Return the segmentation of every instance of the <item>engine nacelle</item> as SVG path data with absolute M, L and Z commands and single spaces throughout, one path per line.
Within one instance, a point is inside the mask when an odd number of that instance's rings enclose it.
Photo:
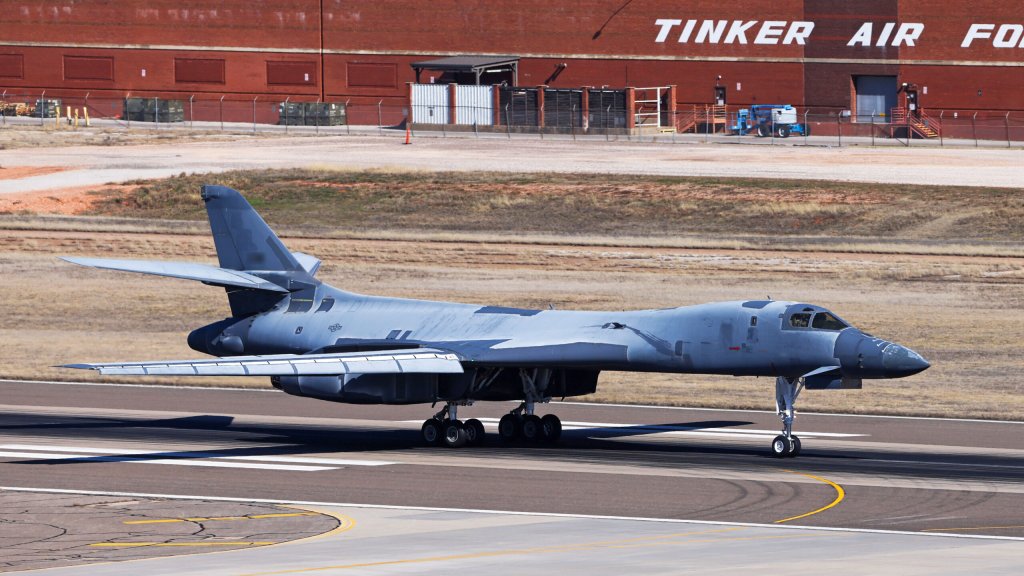
M 207 354 L 218 356 L 224 356 L 239 355 L 247 352 L 245 343 L 250 322 L 244 319 L 229 318 L 194 330 L 189 334 L 187 342 L 192 349 Z
M 465 393 L 472 378 L 471 374 L 399 374 L 347 374 L 335 376 L 277 376 L 271 378 L 271 385 L 289 394 L 341 402 L 361 404 L 405 404 L 428 403 L 444 398 L 458 397 Z

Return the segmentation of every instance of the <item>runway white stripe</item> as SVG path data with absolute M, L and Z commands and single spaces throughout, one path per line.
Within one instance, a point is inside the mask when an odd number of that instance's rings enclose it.
M 134 456 L 109 456 L 63 453 L 32 452 L 0 451 L 0 458 L 29 459 L 56 460 L 72 460 L 106 462 L 117 462 L 204 467 L 238 468 L 285 471 L 303 471 L 308 472 L 333 470 L 338 469 L 331 467 L 309 466 L 275 464 L 243 463 L 237 462 L 222 462 L 209 460 L 171 459 L 151 459 Z
M 281 456 L 230 456 L 215 452 L 128 449 L 113 447 L 95 447 L 18 444 L 2 444 L 0 448 L 0 456 L 5 458 L 86 459 L 105 461 L 215 467 L 297 471 L 318 471 L 335 470 L 339 466 L 384 466 L 396 464 L 396 462 L 387 461 Z

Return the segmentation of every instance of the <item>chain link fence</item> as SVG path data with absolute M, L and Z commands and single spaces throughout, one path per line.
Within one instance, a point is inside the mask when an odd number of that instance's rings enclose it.
M 157 94 L 129 94 L 124 97 L 104 96 L 53 97 L 44 91 L 0 90 L 0 122 L 3 126 L 34 125 L 64 129 L 86 128 L 215 131 L 262 133 L 289 133 L 340 134 L 372 132 L 381 135 L 424 137 L 466 136 L 517 139 L 550 138 L 679 143 L 691 142 L 827 146 L 1024 146 L 1024 112 L 990 112 L 959 110 L 928 110 L 926 114 L 904 118 L 851 116 L 846 110 L 815 108 L 797 110 L 795 122 L 765 124 L 751 121 L 741 107 L 716 107 L 701 105 L 678 105 L 674 111 L 665 104 L 656 116 L 646 115 L 639 123 L 622 90 L 590 89 L 586 102 L 577 89 L 527 89 L 503 87 L 494 102 L 486 106 L 444 106 L 443 115 L 437 103 L 410 105 L 393 100 L 315 100 L 287 97 L 269 100 L 262 96 L 250 99 L 204 94 L 181 98 L 164 98 Z

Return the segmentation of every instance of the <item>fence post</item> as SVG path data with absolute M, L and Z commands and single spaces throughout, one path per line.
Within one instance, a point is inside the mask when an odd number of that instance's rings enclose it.
M 972 117 L 972 132 L 975 140 L 975 144 L 977 148 L 979 145 L 976 128 L 976 120 L 977 112 L 975 112 Z
M 131 130 L 130 129 L 131 125 L 131 116 L 128 112 L 128 100 L 130 97 L 130 92 L 127 92 L 123 102 L 123 113 L 125 117 L 127 129 Z
M 808 118 L 810 109 L 805 109 L 804 120 L 803 126 L 804 138 L 805 147 L 808 145 L 808 141 L 809 129 Z M 738 124 L 738 117 L 737 119 L 737 126 Z
M 944 140 L 943 131 L 941 127 L 942 124 L 945 111 L 943 109 L 940 113 L 940 128 L 939 132 L 940 142 L 940 147 L 944 147 Z
M 545 103 L 546 97 L 545 86 L 541 85 L 536 88 L 537 92 L 536 103 L 536 115 L 539 134 L 542 141 L 544 137 L 544 128 L 546 124 L 545 111 Z
M 254 135 L 257 131 L 256 126 L 256 118 L 257 114 L 256 105 L 258 99 L 257 95 L 253 100 L 253 108 L 252 106 L 253 114 L 253 131 Z
M 83 110 L 83 114 L 85 117 L 85 126 L 89 128 L 90 124 L 88 118 L 88 102 L 91 92 L 87 92 L 84 98 Z
M 154 97 L 154 117 L 155 129 L 158 130 L 159 128 L 159 99 L 156 97 Z
M 871 134 L 871 144 L 873 148 L 875 145 L 875 119 L 876 117 L 874 113 L 872 113 L 871 118 L 871 126 L 870 130 Z
M 6 94 L 7 90 L 5 89 L 3 92 L 2 96 L 0 96 L 0 101 L 1 99 L 5 105 L 6 103 Z M 2 114 L 2 121 L 4 126 L 6 126 L 6 109 Z
M 46 90 L 43 90 L 40 99 L 40 105 L 42 106 L 42 110 L 39 111 L 40 117 L 40 126 L 44 126 L 45 122 L 44 113 L 47 109 L 45 102 L 45 96 Z
M 605 111 L 605 116 L 604 120 L 606 137 L 606 141 L 610 141 L 610 132 L 608 123 L 610 115 L 611 105 L 608 105 Z
M 288 120 L 289 112 L 289 106 L 290 96 L 288 96 L 284 102 L 281 111 L 285 114 L 285 118 L 281 119 L 279 113 L 279 119 L 284 120 L 285 129 L 285 133 L 288 134 L 289 128 L 289 118 Z
M 378 132 L 379 136 L 382 136 L 382 111 L 381 113 L 382 100 L 379 100 L 377 107 L 378 113 Z
M 704 142 L 708 144 L 708 140 L 710 131 L 710 116 L 709 109 L 707 105 L 705 105 L 705 137 Z
M 510 102 L 505 104 L 505 120 L 507 137 L 510 141 L 511 138 L 510 123 L 510 116 L 509 109 L 511 101 L 511 97 Z
M 571 110 L 570 121 L 570 125 L 573 142 L 576 140 L 575 123 L 575 117 L 576 105 L 572 105 Z
M 222 95 L 219 102 L 219 114 L 221 131 L 224 132 L 224 122 L 223 107 L 224 95 Z
M 349 104 L 351 99 L 347 99 L 345 105 L 345 114 L 346 134 L 350 136 L 350 124 L 351 126 L 349 111 Z M 412 113 L 411 106 L 410 107 L 410 117 Z
M 194 94 L 190 95 L 189 102 L 189 119 L 190 117 L 189 123 L 190 131 L 194 126 Z
M 1012 146 L 1010 133 L 1009 120 L 1009 112 L 1007 112 L 1004 118 L 1008 148 Z
M 841 113 L 837 117 L 838 144 L 841 149 L 842 146 L 842 127 L 841 118 L 842 118 Z
M 315 134 L 319 135 L 319 129 L 320 105 L 321 99 L 319 96 L 315 104 L 314 111 L 315 118 L 314 119 L 315 130 Z

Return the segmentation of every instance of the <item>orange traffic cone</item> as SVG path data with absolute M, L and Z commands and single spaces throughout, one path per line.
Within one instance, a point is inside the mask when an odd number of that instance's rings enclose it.
M 409 123 L 407 121 L 406 125 L 405 138 L 404 144 L 407 145 L 411 144 L 411 132 Z

